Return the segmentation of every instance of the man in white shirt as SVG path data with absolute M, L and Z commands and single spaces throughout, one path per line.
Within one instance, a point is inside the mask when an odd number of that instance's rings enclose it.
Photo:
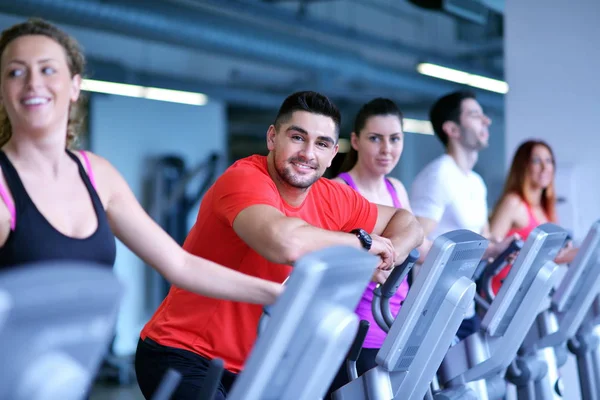
M 432 241 L 440 235 L 458 229 L 467 229 L 482 235 L 491 241 L 484 258 L 495 257 L 509 245 L 513 238 L 508 238 L 500 242 L 490 237 L 487 206 L 487 188 L 481 176 L 472 170 L 477 161 L 479 151 L 488 146 L 490 118 L 485 115 L 474 94 L 467 91 L 459 91 L 448 94 L 437 100 L 430 111 L 430 118 L 435 134 L 445 146 L 447 152 L 429 163 L 416 177 L 411 188 L 410 202 L 413 212 L 423 227 L 426 237 Z M 457 334 L 461 339 L 476 331 L 479 327 L 480 321 L 473 304 L 466 314 L 463 322 Z

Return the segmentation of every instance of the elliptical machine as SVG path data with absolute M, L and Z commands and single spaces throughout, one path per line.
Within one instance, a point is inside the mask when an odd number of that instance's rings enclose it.
M 568 235 L 565 230 L 553 224 L 543 224 L 532 231 L 519 254 L 498 294 L 491 303 L 483 319 L 480 331 L 474 333 L 450 348 L 440 369 L 439 379 L 443 389 L 433 395 L 436 400 L 478 399 L 487 400 L 497 400 L 505 397 L 506 389 L 504 373 L 513 360 L 529 328 L 533 324 L 543 302 L 558 278 L 558 267 L 553 261 Z
M 285 291 L 271 308 L 270 317 L 260 334 L 242 372 L 236 380 L 228 397 L 232 400 L 291 399 L 310 400 L 323 398 L 357 332 L 359 322 L 354 310 L 378 263 L 378 258 L 358 249 L 337 246 L 308 254 L 297 262 L 285 284 Z
M 599 320 L 592 318 L 585 322 L 593 302 L 600 292 L 600 221 L 596 221 L 592 226 L 560 284 L 552 296 L 549 304 L 537 317 L 520 349 L 518 358 L 512 363 L 507 372 L 507 379 L 517 386 L 518 400 L 556 400 L 562 398 L 564 384 L 560 379 L 558 370 L 566 361 L 566 343 L 578 358 L 580 384 L 583 400 L 600 399 L 599 378 L 594 369 L 591 355 L 598 346 L 594 336 L 590 334 Z
M 451 344 L 467 309 L 472 302 L 475 291 L 475 284 L 470 280 L 482 257 L 489 242 L 479 235 L 467 230 L 458 230 L 441 235 L 436 239 L 399 312 L 390 329 L 382 347 L 376 357 L 377 366 L 353 380 L 333 393 L 333 400 L 388 400 L 396 398 L 406 400 L 422 400 L 448 348 Z
M 390 300 L 397 291 L 401 284 L 410 272 L 420 255 L 417 249 L 413 249 L 405 261 L 400 265 L 395 267 L 386 280 L 383 285 L 377 285 L 373 291 L 372 310 L 373 316 L 375 321 L 384 332 L 388 333 L 394 321 L 394 317 L 390 309 Z M 370 326 L 369 322 L 365 320 L 361 320 L 359 326 L 358 331 L 351 348 L 346 358 L 345 364 L 346 368 L 346 372 L 351 381 L 358 378 L 358 371 L 356 363 L 360 355 L 364 341 Z
M 272 306 L 267 307 L 260 322 L 259 335 L 243 370 L 237 378 L 228 396 L 231 400 L 293 399 L 312 400 L 322 398 L 349 349 L 356 334 L 359 322 L 354 310 L 378 263 L 378 258 L 364 251 L 344 246 L 337 246 L 307 254 L 295 263 L 292 273 L 285 282 L 285 290 Z M 223 361 L 214 359 L 206 382 L 213 385 L 204 388 L 200 398 L 207 400 L 214 398 L 223 369 Z M 151 400 L 167 400 L 176 389 L 179 375 L 174 371 L 168 371 L 160 387 L 166 389 Z
M 0 398 L 15 400 L 82 400 L 88 394 L 103 358 L 108 350 L 123 293 L 123 287 L 110 269 L 90 263 L 57 261 L 52 261 L 11 268 L 0 272 L 0 359 Z
M 586 319 L 580 327 L 575 335 L 568 340 L 568 350 L 576 356 L 582 400 L 600 400 L 600 297 L 596 297 L 591 308 L 587 314 Z

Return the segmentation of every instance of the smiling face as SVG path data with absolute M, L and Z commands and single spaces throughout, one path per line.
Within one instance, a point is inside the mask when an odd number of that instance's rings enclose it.
M 387 175 L 394 169 L 398 162 L 402 153 L 403 147 L 403 132 L 401 123 L 399 117 L 395 115 L 377 115 L 368 118 L 363 128 L 359 134 L 353 133 L 351 137 L 351 141 L 352 147 L 358 152 L 358 162 L 362 167 L 369 171 L 374 175 Z
M 67 125 L 70 105 L 77 100 L 79 96 L 81 79 L 79 75 L 72 76 L 69 67 L 65 50 L 58 42 L 44 35 L 25 35 L 15 39 L 7 45 L 0 60 L 0 72 L 1 100 L 12 126 L 13 133 L 21 130 L 32 131 L 38 131 L 65 130 Z
M 338 150 L 336 126 L 332 118 L 326 116 L 305 111 L 295 111 L 287 121 L 281 124 L 278 128 L 271 126 L 267 133 L 267 146 L 273 157 L 275 170 L 281 180 L 291 187 L 302 189 L 308 188 L 321 177 L 330 165 Z
M 545 145 L 538 144 L 533 147 L 530 158 L 527 170 L 526 181 L 531 187 L 545 189 L 553 182 L 554 176 L 554 160 L 551 152 Z

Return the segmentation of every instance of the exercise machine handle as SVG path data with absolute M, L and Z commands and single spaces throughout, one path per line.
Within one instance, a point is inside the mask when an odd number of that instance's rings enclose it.
M 403 263 L 394 268 L 383 285 L 377 285 L 373 291 L 372 310 L 374 319 L 380 328 L 387 333 L 393 323 L 394 319 L 389 306 L 389 301 L 396 292 L 416 262 L 419 258 L 420 254 L 417 249 L 413 249 Z
M 383 299 L 391 298 L 397 291 L 399 287 L 404 280 L 405 279 L 417 260 L 419 259 L 420 254 L 417 249 L 413 249 L 405 260 L 401 265 L 395 267 L 390 274 L 388 278 L 381 287 L 381 295 Z
M 369 322 L 365 320 L 361 320 L 354 340 L 348 354 L 346 362 L 346 368 L 347 374 L 350 380 L 358 379 L 358 373 L 356 363 L 360 355 L 361 350 L 367 333 L 370 326 Z
M 492 289 L 492 278 L 499 273 L 505 265 L 509 256 L 512 254 L 521 250 L 524 244 L 523 240 L 513 240 L 506 249 L 491 262 L 484 267 L 480 277 L 475 277 L 477 287 L 483 289 L 486 302 L 491 303 L 495 296 Z
M 504 251 L 500 254 L 490 263 L 486 260 L 482 260 L 475 272 L 473 276 L 473 280 L 477 281 L 481 280 L 486 271 L 491 270 L 497 273 L 505 260 L 513 253 L 521 250 L 524 244 L 523 240 L 515 239 L 509 245 Z

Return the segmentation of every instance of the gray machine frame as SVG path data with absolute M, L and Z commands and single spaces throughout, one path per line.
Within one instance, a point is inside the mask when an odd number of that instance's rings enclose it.
M 568 350 L 576 356 L 581 394 L 582 400 L 600 400 L 600 297 L 596 297 L 590 310 L 586 320 L 579 329 L 576 335 L 568 340 Z
M 60 261 L 26 265 L 11 268 L 0 273 L 0 355 L 0 398 L 15 400 L 80 400 L 86 397 L 104 356 L 108 352 L 123 292 L 121 285 L 110 268 L 85 263 L 65 262 Z
M 447 350 L 450 346 L 468 308 L 473 301 L 476 285 L 470 280 L 489 243 L 486 239 L 475 233 L 465 230 L 458 230 L 441 235 L 436 239 L 401 308 L 376 358 L 377 366 L 336 391 L 333 395 L 334 400 L 389 400 L 395 398 L 406 400 L 422 400 L 426 393 Z
M 322 398 L 342 363 L 355 337 L 359 322 L 354 311 L 378 264 L 378 258 L 358 249 L 337 246 L 308 254 L 298 261 L 286 283 L 286 289 L 271 309 L 270 318 L 261 333 L 245 365 L 244 371 L 238 377 L 228 397 L 232 400 L 258 400 L 281 399 L 313 400 Z
M 592 225 L 560 284 L 552 296 L 550 307 L 538 315 L 522 347 L 518 365 L 512 366 L 509 376 L 517 385 L 518 399 L 550 400 L 561 397 L 563 383 L 559 381 L 558 369 L 566 360 L 566 351 L 561 351 L 571 338 L 579 344 L 577 337 L 582 337 L 581 333 L 589 329 L 590 322 L 594 325 L 594 317 L 584 322 L 589 315 L 593 302 L 600 292 L 600 220 Z M 578 357 L 580 386 L 584 400 L 600 399 L 598 387 L 599 377 L 587 366 L 591 365 L 590 352 L 584 350 Z
M 568 234 L 565 230 L 553 224 L 548 223 L 539 226 L 532 231 L 512 267 L 507 278 L 483 318 L 480 330 L 461 341 L 449 350 L 442 364 L 439 375 L 443 390 L 435 394 L 434 398 L 442 400 L 473 398 L 487 400 L 504 398 L 505 393 L 504 372 L 514 359 L 528 331 L 541 309 L 543 302 L 558 278 L 558 267 L 553 261 L 558 252 L 562 247 Z

